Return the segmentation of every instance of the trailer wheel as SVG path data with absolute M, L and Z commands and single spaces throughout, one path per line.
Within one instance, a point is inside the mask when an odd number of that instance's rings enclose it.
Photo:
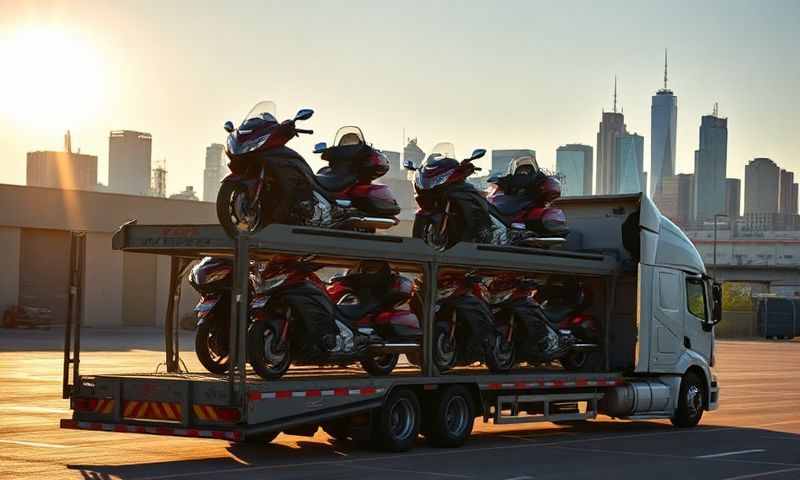
M 351 429 L 350 422 L 348 417 L 341 417 L 321 424 L 323 431 L 335 440 L 340 441 L 347 440 L 351 435 Z
M 373 420 L 372 439 L 383 450 L 394 452 L 403 452 L 411 449 L 419 433 L 421 412 L 419 401 L 413 391 L 402 387 L 393 391 L 384 403 L 382 407 L 376 410 Z
M 687 372 L 683 377 L 680 388 L 678 409 L 671 421 L 674 426 L 682 428 L 694 427 L 699 423 L 702 417 L 704 409 L 705 387 L 704 383 L 694 372 Z
M 360 362 L 365 371 L 374 376 L 382 376 L 389 375 L 393 370 L 397 364 L 399 359 L 399 354 L 385 354 L 367 358 Z
M 430 430 L 426 435 L 433 446 L 451 448 L 463 445 L 471 433 L 474 423 L 474 414 L 471 394 L 466 388 L 460 385 L 454 385 L 443 390 L 433 403 L 429 426 Z
M 213 328 L 215 321 L 213 318 L 207 318 L 205 322 L 198 326 L 195 339 L 195 351 L 199 361 L 209 372 L 217 374 L 225 374 L 228 370 L 229 360 L 227 340 L 222 336 L 218 335 L 217 329 Z
M 254 323 L 250 328 L 248 334 L 248 352 L 251 366 L 258 375 L 265 379 L 277 379 L 284 375 L 288 370 L 291 363 L 289 341 L 279 346 L 279 336 L 274 322 L 262 320 Z
M 255 444 L 262 444 L 271 443 L 280 433 L 280 431 L 276 431 L 272 432 L 264 433 L 252 435 L 248 435 L 244 438 L 246 443 Z

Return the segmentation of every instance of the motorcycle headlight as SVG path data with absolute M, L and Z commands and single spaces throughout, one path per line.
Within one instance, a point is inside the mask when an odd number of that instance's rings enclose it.
M 437 289 L 437 301 L 448 297 L 452 295 L 457 291 L 457 287 L 449 287 L 447 288 Z
M 415 175 L 415 183 L 418 188 L 423 189 L 432 189 L 439 185 L 445 183 L 454 172 L 454 170 L 449 170 L 438 175 L 431 177 L 424 175 L 424 169 L 417 171 Z
M 267 292 L 276 288 L 283 284 L 289 276 L 289 274 L 281 274 L 266 279 L 261 282 L 256 289 L 256 293 L 262 293 Z

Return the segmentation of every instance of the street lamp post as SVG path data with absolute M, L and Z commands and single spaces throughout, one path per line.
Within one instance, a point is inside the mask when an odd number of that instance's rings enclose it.
M 729 218 L 727 214 L 718 213 L 713 216 L 714 227 L 713 232 L 714 232 L 713 243 L 713 275 L 716 279 L 717 269 L 717 223 L 718 225 L 717 219 L 721 217 Z

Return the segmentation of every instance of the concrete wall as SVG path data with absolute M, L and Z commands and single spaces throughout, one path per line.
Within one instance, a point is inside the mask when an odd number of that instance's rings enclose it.
M 21 228 L 0 226 L 0 314 L 9 307 L 17 304 L 19 295 L 19 285 L 20 273 L 19 269 L 20 261 L 20 240 Z
M 123 288 L 122 263 L 123 257 L 122 253 L 111 249 L 112 233 L 88 233 L 86 237 L 86 252 L 84 286 L 83 325 L 91 327 L 98 326 L 109 327 L 122 325 L 122 296 Z

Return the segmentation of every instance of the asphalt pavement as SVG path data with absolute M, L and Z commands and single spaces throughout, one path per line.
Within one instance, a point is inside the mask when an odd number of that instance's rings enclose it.
M 271 445 L 232 444 L 227 441 L 59 429 L 59 419 L 70 417 L 67 401 L 61 399 L 63 340 L 60 331 L 0 330 L 0 479 L 199 479 L 230 480 L 259 479 L 464 479 L 498 480 L 549 479 L 702 479 L 707 480 L 800 479 L 800 383 L 796 377 L 800 364 L 800 341 L 719 341 L 716 372 L 721 386 L 721 410 L 705 414 L 700 427 L 685 430 L 673 428 L 668 421 L 617 421 L 604 417 L 576 426 L 558 426 L 548 423 L 528 425 L 498 426 L 478 422 L 472 439 L 461 449 L 435 449 L 421 441 L 415 449 L 405 454 L 388 454 L 359 449 L 348 442 L 334 442 L 320 430 L 313 438 L 281 434 Z M 81 368 L 83 373 L 119 373 L 152 372 L 163 357 L 160 334 L 154 330 L 85 330 Z M 186 350 L 191 350 L 191 333 L 186 331 L 182 342 Z M 198 368 L 192 355 L 186 355 L 190 368 Z

